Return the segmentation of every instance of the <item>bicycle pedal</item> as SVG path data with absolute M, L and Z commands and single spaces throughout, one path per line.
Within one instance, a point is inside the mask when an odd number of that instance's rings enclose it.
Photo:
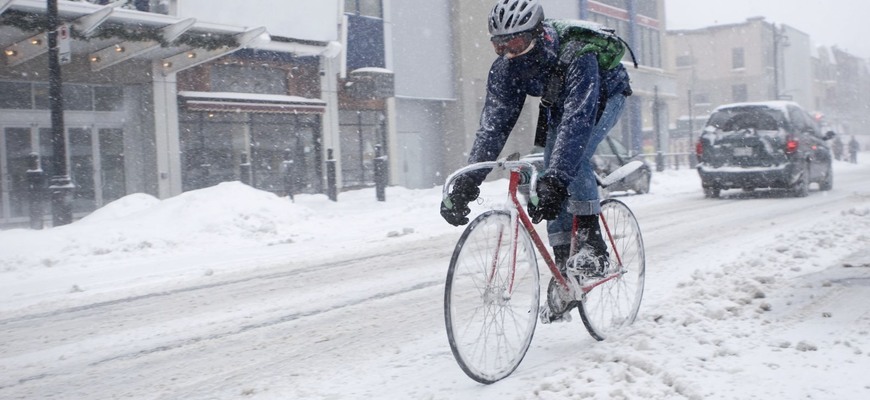
M 556 322 L 571 322 L 572 318 L 569 311 L 559 314 L 554 313 L 547 307 L 542 307 L 540 314 L 540 319 L 542 324 L 548 324 Z

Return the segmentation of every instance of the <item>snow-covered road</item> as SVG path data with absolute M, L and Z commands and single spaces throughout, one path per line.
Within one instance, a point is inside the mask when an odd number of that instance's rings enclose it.
M 443 325 L 443 283 L 452 248 L 462 230 L 447 226 L 437 217 L 437 191 L 388 191 L 388 203 L 374 203 L 372 193 L 347 194 L 337 203 L 302 198 L 294 205 L 295 229 L 275 228 L 272 236 L 207 244 L 155 233 L 120 217 L 137 232 L 100 229 L 104 238 L 88 240 L 87 227 L 70 226 L 63 236 L 30 237 L 59 245 L 31 258 L 25 249 L 12 254 L 12 245 L 0 248 L 0 324 L 0 398 L 161 398 L 401 399 L 750 398 L 862 399 L 870 397 L 870 208 L 870 164 L 837 164 L 834 190 L 795 199 L 776 192 L 724 192 L 722 199 L 704 199 L 694 171 L 667 171 L 655 175 L 650 195 L 621 197 L 635 212 L 643 229 L 647 255 L 647 287 L 639 319 L 630 329 L 606 342 L 595 342 L 578 319 L 568 324 L 539 325 L 527 357 L 511 377 L 487 387 L 466 378 L 451 356 Z M 32 234 L 24 231 L 0 232 L 3 240 Z M 503 187 L 499 182 L 485 184 L 484 193 L 496 193 Z M 150 243 L 140 251 L 130 251 L 130 243 Z M 274 213 L 271 202 L 258 208 Z M 78 236 L 74 252 L 67 243 Z M 240 190 L 236 185 L 213 190 Z

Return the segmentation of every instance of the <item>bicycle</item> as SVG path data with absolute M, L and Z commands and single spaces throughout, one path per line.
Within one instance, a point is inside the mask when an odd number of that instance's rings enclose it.
M 643 291 L 645 272 L 644 248 L 639 226 L 631 210 L 620 200 L 609 198 L 601 201 L 600 223 L 610 258 L 610 267 L 600 276 L 575 276 L 576 269 L 564 276 L 534 226 L 517 194 L 519 185 L 529 185 L 528 201 L 537 204 L 536 193 L 537 170 L 533 163 L 512 157 L 504 160 L 472 164 L 458 170 L 448 177 L 443 187 L 443 200 L 449 208 L 448 187 L 457 176 L 477 169 L 501 169 L 509 171 L 508 203 L 504 208 L 486 211 L 471 221 L 456 245 L 449 266 L 444 298 L 445 322 L 451 350 L 461 369 L 471 378 L 483 384 L 490 384 L 507 377 L 518 367 L 529 348 L 538 319 L 547 324 L 555 307 L 564 306 L 561 316 L 570 322 L 570 310 L 576 307 L 589 334 L 599 342 L 618 329 L 633 322 L 637 315 Z M 547 287 L 547 305 L 540 305 L 540 277 L 536 247 L 553 276 Z M 637 170 L 641 163 L 634 162 L 625 165 L 604 178 L 597 177 L 599 186 L 605 188 Z M 575 222 L 571 255 L 575 254 L 580 245 Z

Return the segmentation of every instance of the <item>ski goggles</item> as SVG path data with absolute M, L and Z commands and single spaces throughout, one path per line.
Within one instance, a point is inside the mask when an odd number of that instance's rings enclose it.
M 534 32 L 522 32 L 514 35 L 506 35 L 494 36 L 490 39 L 493 45 L 496 53 L 500 56 L 505 56 L 514 57 L 523 53 L 531 46 L 535 38 Z

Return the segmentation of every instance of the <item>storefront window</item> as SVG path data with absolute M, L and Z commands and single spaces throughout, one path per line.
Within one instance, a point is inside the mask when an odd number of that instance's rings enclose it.
M 89 86 L 81 85 L 63 85 L 64 109 L 67 111 L 93 111 L 93 94 L 91 89 Z
M 32 104 L 30 83 L 8 82 L 0 82 L 0 109 L 31 109 Z
M 341 158 L 342 174 L 345 187 L 369 186 L 374 184 L 374 159 L 377 155 L 376 147 L 384 144 L 385 121 L 382 111 L 360 111 L 348 110 L 340 112 Z
M 232 64 L 224 65 L 218 64 L 211 68 L 211 79 L 210 84 L 212 92 L 224 92 L 270 94 L 286 95 L 288 91 L 288 72 L 282 69 L 260 66 L 252 66 Z M 240 80 L 239 77 L 246 77 Z
M 106 87 L 98 86 L 93 89 L 94 90 L 95 110 L 98 111 L 119 111 L 123 110 L 124 103 L 123 98 L 123 90 L 121 87 L 107 86 Z
M 187 112 L 180 115 L 180 125 L 183 171 L 183 191 L 192 190 L 214 185 L 221 182 L 239 180 L 241 176 L 239 166 L 243 152 L 247 156 L 252 168 L 251 173 L 254 187 L 281 195 L 287 194 L 282 168 L 285 161 L 291 161 L 293 166 L 293 179 L 294 193 L 318 193 L 322 191 L 321 170 L 320 124 L 318 115 L 308 114 L 283 114 L 196 112 Z

